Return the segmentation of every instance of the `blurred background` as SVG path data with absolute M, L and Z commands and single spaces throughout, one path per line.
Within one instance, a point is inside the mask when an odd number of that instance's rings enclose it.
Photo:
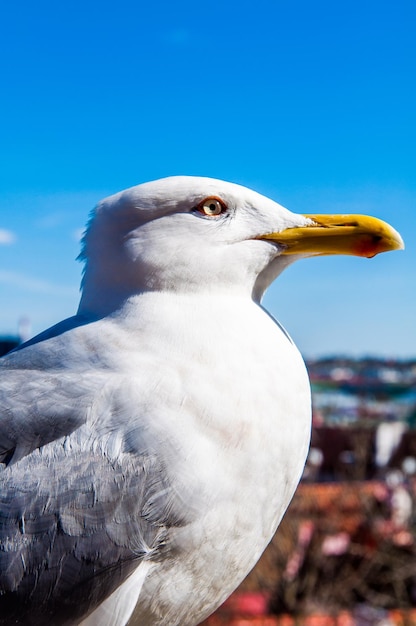
M 319 0 L 190 3 L 185 1 L 140 3 L 131 0 L 58 3 L 42 0 L 34 3 L 18 1 L 1 9 L 0 274 L 0 331 L 2 352 L 76 312 L 82 266 L 75 261 L 88 212 L 102 197 L 147 180 L 178 174 L 212 176 L 249 186 L 299 213 L 368 213 L 390 222 L 403 236 L 407 250 L 369 260 L 337 257 L 306 260 L 289 268 L 268 291 L 264 305 L 285 325 L 307 360 L 314 391 L 314 427 L 312 448 L 301 486 L 282 527 L 264 559 L 236 596 L 246 602 L 230 604 L 214 618 L 230 625 L 234 620 L 307 619 L 351 620 L 355 623 L 378 624 L 413 618 L 409 612 L 416 603 L 414 548 L 415 404 L 416 313 L 415 144 L 416 80 L 415 4 L 412 0 L 331 2 Z

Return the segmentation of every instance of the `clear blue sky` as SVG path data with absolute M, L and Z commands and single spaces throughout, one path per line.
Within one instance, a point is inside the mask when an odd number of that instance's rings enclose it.
M 264 303 L 282 321 L 306 356 L 340 353 L 416 356 L 415 221 L 416 207 L 416 40 L 414 32 L 416 5 L 413 0 L 339 2 L 315 0 L 236 2 L 153 2 L 123 1 L 23 2 L 6 3 L 0 13 L 1 92 L 0 97 L 0 333 L 15 333 L 19 316 L 29 315 L 35 333 L 76 311 L 81 267 L 76 261 L 79 234 L 93 205 L 103 196 L 144 181 L 172 174 L 194 174 L 221 178 L 250 186 L 298 212 L 360 212 L 374 214 L 392 223 L 403 235 L 408 249 L 369 260 L 335 257 L 305 260 L 291 267 L 271 288 Z

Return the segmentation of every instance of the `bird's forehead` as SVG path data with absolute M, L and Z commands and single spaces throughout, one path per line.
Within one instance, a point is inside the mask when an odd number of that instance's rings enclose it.
M 144 210 L 164 212 L 182 208 L 190 208 L 206 197 L 214 196 L 222 198 L 226 203 L 232 206 L 247 205 L 257 206 L 271 201 L 252 190 L 234 183 L 204 177 L 182 176 L 175 176 L 144 183 L 130 188 L 104 200 L 102 205 L 109 209 L 113 208 L 115 210 L 127 207 Z

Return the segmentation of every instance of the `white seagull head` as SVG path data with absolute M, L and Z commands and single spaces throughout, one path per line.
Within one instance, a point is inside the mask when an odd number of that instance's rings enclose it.
M 383 251 L 403 248 L 403 242 L 397 232 L 384 222 L 364 216 L 348 215 L 302 215 L 291 212 L 274 201 L 240 185 L 204 177 L 176 176 L 141 184 L 109 197 L 99 203 L 92 215 L 85 234 L 81 256 L 86 261 L 79 312 L 104 315 L 115 310 L 130 297 L 146 291 L 224 292 L 250 296 L 258 303 L 270 283 L 291 263 L 299 257 L 323 254 L 349 254 L 371 256 Z

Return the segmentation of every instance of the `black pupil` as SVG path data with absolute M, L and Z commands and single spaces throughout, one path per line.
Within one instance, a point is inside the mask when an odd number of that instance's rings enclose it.
M 213 213 L 216 209 L 217 208 L 215 203 L 211 203 L 209 206 L 210 209 Z

